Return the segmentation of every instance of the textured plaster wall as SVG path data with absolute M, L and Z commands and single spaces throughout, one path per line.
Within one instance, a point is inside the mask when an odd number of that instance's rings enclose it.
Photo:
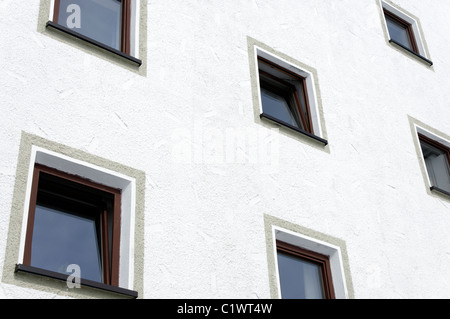
M 434 64 L 431 68 L 386 44 L 379 3 L 375 0 L 307 1 L 282 0 L 200 1 L 148 1 L 145 46 L 147 63 L 137 72 L 39 30 L 41 2 L 4 0 L 0 4 L 1 43 L 5 44 L 0 51 L 0 90 L 1 94 L 0 143 L 2 158 L 0 164 L 0 271 L 4 271 L 5 256 L 22 131 L 145 172 L 145 199 L 143 275 L 143 298 L 271 298 L 271 291 L 264 218 L 266 214 L 345 242 L 354 298 L 448 298 L 450 282 L 450 202 L 448 198 L 427 193 L 408 115 L 445 134 L 450 135 L 448 40 L 450 4 L 446 2 L 432 3 L 416 0 L 395 0 L 397 5 L 418 17 Z M 300 139 L 274 131 L 255 122 L 248 48 L 248 36 L 316 70 L 319 78 L 321 101 L 329 144 L 326 151 Z M 27 297 L 42 298 L 60 297 L 54 293 L 1 281 L 0 297 L 11 298 Z M 247 141 L 238 148 L 223 148 L 227 130 L 246 132 Z M 264 151 L 270 141 L 272 163 L 264 155 L 254 156 L 254 151 Z M 251 131 L 260 133 L 256 145 Z

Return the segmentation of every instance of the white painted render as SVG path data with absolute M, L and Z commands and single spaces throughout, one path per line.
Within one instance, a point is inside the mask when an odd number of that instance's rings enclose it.
M 145 62 L 138 70 L 38 29 L 44 0 L 17 1 L 1 0 L 0 5 L 0 112 L 0 278 L 11 278 L 8 254 L 20 254 L 6 244 L 24 234 L 11 232 L 10 221 L 14 213 L 18 182 L 28 179 L 18 167 L 32 162 L 19 163 L 20 145 L 23 133 L 144 172 L 146 186 L 135 189 L 145 197 L 144 218 L 137 221 L 143 225 L 143 259 L 140 265 L 143 288 L 140 298 L 275 298 L 272 240 L 265 228 L 268 222 L 276 219 L 297 226 L 285 231 L 291 235 L 297 229 L 306 230 L 298 238 L 311 238 L 332 254 L 337 271 L 347 277 L 339 285 L 344 298 L 450 298 L 450 198 L 430 191 L 417 142 L 417 129 L 436 135 L 443 141 L 450 142 L 450 59 L 449 24 L 450 2 L 409 0 L 384 1 L 419 20 L 424 53 L 433 63 L 432 67 L 388 43 L 380 0 L 331 0 L 147 1 L 146 13 L 137 6 L 134 15 L 146 14 L 145 26 L 136 19 L 135 26 L 145 43 L 135 43 L 136 55 Z M 326 136 L 327 146 L 260 120 L 255 113 L 251 52 L 255 52 L 254 43 L 316 70 L 318 114 L 321 136 Z M 0 298 L 60 298 L 73 297 L 65 290 L 57 291 L 7 280 L 0 280 Z M 339 239 L 327 244 L 326 238 Z M 345 243 L 345 255 L 342 247 L 335 243 Z M 278 224 L 271 229 L 286 229 Z

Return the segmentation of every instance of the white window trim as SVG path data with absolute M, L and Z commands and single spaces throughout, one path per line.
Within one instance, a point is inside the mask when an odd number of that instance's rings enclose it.
M 312 251 L 329 257 L 332 279 L 336 299 L 348 299 L 348 291 L 345 278 L 343 260 L 340 247 L 333 245 L 329 243 L 282 228 L 278 226 L 272 225 L 273 251 L 275 258 L 275 269 L 277 281 L 278 295 L 281 300 L 281 290 L 278 266 L 276 239 L 304 249 Z
M 135 57 L 135 58 L 140 59 L 139 41 L 140 31 L 140 1 L 142 0 L 136 0 L 132 1 L 131 19 L 130 34 L 130 54 Z
M 323 134 L 322 127 L 320 122 L 318 104 L 316 91 L 314 85 L 315 81 L 313 73 L 307 71 L 300 67 L 295 65 L 291 62 L 286 61 L 286 60 L 271 53 L 255 45 L 254 48 L 254 56 L 255 60 L 254 62 L 257 70 L 256 75 L 257 83 L 260 83 L 259 75 L 258 62 L 258 57 L 262 57 L 304 78 L 305 78 L 306 87 L 311 118 L 312 124 L 314 131 L 314 135 L 323 138 Z M 257 85 L 260 114 L 262 114 L 263 110 L 261 96 L 261 90 L 260 85 Z
M 140 58 L 139 55 L 140 52 L 139 47 L 140 19 L 140 0 L 135 0 L 131 1 L 132 6 L 131 11 L 130 36 L 130 55 L 138 59 Z M 55 4 L 55 0 L 51 0 L 50 4 L 49 21 L 53 21 L 54 9 Z
M 103 185 L 122 190 L 121 201 L 121 220 L 119 278 L 119 287 L 132 290 L 134 281 L 134 255 L 135 213 L 136 181 L 134 178 L 85 162 L 71 158 L 67 156 L 32 145 L 31 157 L 29 166 L 22 225 L 19 250 L 18 263 L 22 265 L 24 255 L 26 234 L 32 183 L 34 167 L 36 163 L 51 167 L 67 173 L 77 175 Z
M 420 55 L 428 59 L 431 58 L 427 54 L 424 45 L 422 37 L 420 30 L 418 26 L 418 21 L 414 18 L 390 4 L 382 0 L 379 0 L 382 9 L 385 9 L 395 15 L 402 19 L 411 24 L 418 49 Z M 384 25 L 387 31 L 388 36 L 389 35 L 389 31 L 386 20 L 383 13 L 384 20 L 383 18 Z

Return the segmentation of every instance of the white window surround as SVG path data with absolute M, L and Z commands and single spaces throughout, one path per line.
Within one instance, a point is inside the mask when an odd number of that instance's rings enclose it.
M 319 137 L 323 137 L 322 127 L 320 123 L 319 116 L 318 103 L 316 97 L 316 93 L 314 84 L 315 82 L 314 75 L 300 67 L 277 56 L 255 45 L 254 48 L 255 65 L 258 66 L 258 57 L 262 57 L 304 78 L 306 86 L 308 100 L 311 116 L 312 124 L 314 131 L 314 135 Z M 259 84 L 258 87 L 258 95 L 260 111 L 260 115 L 263 112 L 261 97 L 261 92 Z M 257 83 L 259 83 L 259 72 L 256 72 Z
M 448 140 L 442 137 L 437 135 L 422 127 L 417 124 L 414 124 L 415 130 L 417 134 L 415 134 L 416 141 L 418 146 L 420 146 L 420 142 L 418 134 L 421 134 L 449 148 L 450 148 L 450 140 Z M 429 188 L 433 186 L 429 176 L 427 172 L 426 175 L 425 173 L 427 183 Z M 425 160 L 423 156 L 424 155 L 420 156 L 423 166 L 423 167 L 427 167 L 426 166 Z
M 131 12 L 130 35 L 130 55 L 138 59 L 140 58 L 139 55 L 140 50 L 139 49 L 139 32 L 140 32 L 139 28 L 140 22 L 139 24 L 140 10 L 140 0 L 134 0 L 130 2 L 132 5 Z M 54 11 L 55 0 L 51 0 L 50 7 L 49 17 L 49 21 L 53 21 L 53 17 Z
M 272 225 L 273 245 L 274 250 L 273 253 L 275 257 L 275 270 L 277 278 L 278 295 L 281 299 L 281 290 L 278 269 L 278 265 L 276 243 L 276 239 L 296 246 L 308 250 L 324 255 L 329 256 L 330 265 L 331 269 L 333 286 L 335 291 L 335 295 L 336 299 L 348 299 L 348 294 L 341 251 L 340 247 L 295 232 Z
M 421 33 L 419 27 L 418 21 L 414 18 L 399 9 L 388 3 L 382 0 L 378 0 L 380 1 L 381 8 L 385 9 L 395 15 L 407 22 L 411 25 L 417 45 L 418 49 L 420 55 L 428 59 L 429 57 L 426 52 L 423 41 Z M 385 26 L 386 30 L 388 30 L 386 19 L 383 19 Z M 388 33 L 389 35 L 389 30 Z
M 134 279 L 134 239 L 136 183 L 134 178 L 78 160 L 36 146 L 32 146 L 31 156 L 30 160 L 23 215 L 23 220 L 20 241 L 18 261 L 19 265 L 23 263 L 25 244 L 25 240 L 32 183 L 33 171 L 36 163 L 44 165 L 67 173 L 76 175 L 107 186 L 122 190 L 121 201 L 121 217 L 120 252 L 119 277 L 119 287 L 132 290 Z

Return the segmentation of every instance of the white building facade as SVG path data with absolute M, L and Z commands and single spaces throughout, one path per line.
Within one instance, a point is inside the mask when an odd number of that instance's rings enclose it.
M 1 42 L 0 59 L 1 108 L 0 221 L 0 298 L 281 298 L 295 296 L 348 299 L 383 298 L 450 298 L 450 111 L 448 43 L 450 3 L 413 0 L 280 0 L 198 1 L 92 0 L 92 9 L 75 0 L 0 1 Z M 67 224 L 74 215 L 94 236 L 85 246 L 94 251 L 88 262 L 87 249 L 74 247 L 89 236 L 75 232 L 75 221 Z M 69 267 L 84 262 L 97 267 L 88 279 L 86 266 Z M 284 256 L 312 266 L 311 270 L 294 266 Z M 50 242 L 58 244 L 53 253 L 66 258 L 60 264 L 52 256 Z M 291 276 L 292 267 L 301 272 L 297 280 Z M 61 217 L 43 218 L 52 212 Z M 74 212 L 80 204 L 84 213 Z

